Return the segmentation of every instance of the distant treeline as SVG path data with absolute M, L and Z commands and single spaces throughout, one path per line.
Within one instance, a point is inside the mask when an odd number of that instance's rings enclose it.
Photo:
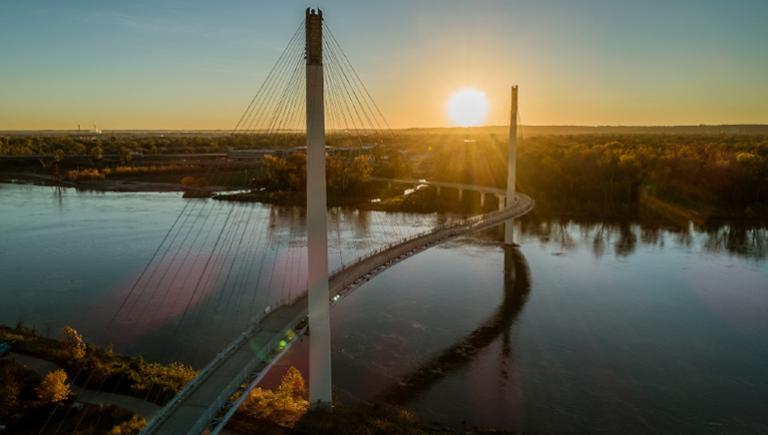
M 0 155 L 20 156 L 61 153 L 65 156 L 70 155 L 94 155 L 103 154 L 119 155 L 128 152 L 138 152 L 149 155 L 166 154 L 216 153 L 234 149 L 286 149 L 305 145 L 305 134 L 283 133 L 281 134 L 217 135 L 160 135 L 154 136 L 126 135 L 18 135 L 0 136 Z M 354 146 L 364 144 L 399 143 L 400 135 L 369 131 L 368 132 L 334 133 L 326 135 L 326 141 L 329 146 Z
M 646 197 L 701 209 L 715 208 L 749 214 L 767 211 L 768 201 L 768 136 L 750 135 L 573 135 L 569 136 L 539 136 L 521 140 L 518 147 L 517 189 L 533 196 L 538 202 L 551 206 L 562 204 L 569 208 L 581 203 L 587 207 L 610 207 L 616 205 L 635 205 Z M 422 173 L 438 179 L 486 185 L 505 186 L 507 145 L 506 138 L 492 136 L 474 141 L 454 141 L 431 152 L 421 163 Z
M 751 134 L 618 134 L 529 135 L 524 128 L 518 148 L 518 190 L 528 193 L 537 200 L 537 208 L 588 209 L 600 215 L 599 208 L 632 207 L 645 202 L 667 207 L 680 206 L 707 211 L 725 211 L 729 214 L 768 215 L 768 134 L 757 134 L 764 126 L 714 126 L 710 127 L 653 127 L 670 131 L 693 129 L 725 129 L 729 131 L 747 131 Z M 369 167 L 352 170 L 342 166 L 329 168 L 329 174 L 343 174 L 333 186 L 334 193 L 342 194 L 352 192 L 359 175 L 369 173 L 382 177 L 424 178 L 504 187 L 506 182 L 507 133 L 501 126 L 469 129 L 431 129 L 330 133 L 327 138 L 328 145 L 340 147 L 368 144 L 378 144 L 370 153 Z M 304 136 L 298 133 L 275 135 L 177 135 L 145 136 L 126 134 L 113 136 L 103 135 L 0 136 L 0 154 L 23 155 L 27 154 L 82 155 L 92 156 L 94 164 L 109 153 L 120 156 L 124 164 L 131 159 L 130 151 L 154 154 L 205 152 L 222 152 L 232 148 L 262 148 L 283 149 L 304 144 Z M 262 179 L 259 184 L 274 189 L 297 189 L 303 180 L 298 172 L 291 180 L 287 173 L 301 170 L 302 165 L 289 160 L 273 160 L 271 180 Z
M 14 131 L 0 132 L 0 155 L 18 155 L 51 154 L 60 149 L 66 155 L 89 155 L 92 148 L 98 147 L 106 154 L 118 154 L 123 150 L 153 154 L 197 153 L 221 152 L 231 148 L 236 149 L 266 148 L 281 149 L 305 145 L 304 133 L 258 134 L 232 134 L 224 130 L 183 132 L 179 131 L 151 131 L 127 130 L 95 134 L 73 131 Z M 368 130 L 331 131 L 326 134 L 327 144 L 333 146 L 350 146 L 364 144 L 380 144 L 397 146 L 402 149 L 419 148 L 424 145 L 439 146 L 459 138 L 489 137 L 506 138 L 508 126 L 487 126 L 466 128 L 417 128 L 380 131 Z M 744 125 L 657 126 L 520 126 L 520 135 L 526 138 L 551 135 L 749 135 L 768 136 L 768 125 Z

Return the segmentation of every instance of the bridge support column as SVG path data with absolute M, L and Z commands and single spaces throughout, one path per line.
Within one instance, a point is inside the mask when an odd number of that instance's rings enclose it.
M 480 195 L 480 204 L 481 210 L 485 205 L 485 200 L 486 196 L 485 192 L 481 192 Z
M 306 9 L 306 95 L 307 149 L 307 225 L 308 265 L 308 319 L 310 335 L 309 344 L 309 400 L 312 406 L 331 407 L 332 397 L 329 296 L 328 254 L 327 243 L 327 208 L 325 166 L 324 97 L 323 84 L 322 43 L 322 11 Z
M 463 200 L 463 189 L 458 189 L 458 200 L 461 201 Z
M 515 188 L 516 178 L 516 156 L 517 136 L 518 88 L 516 85 L 511 87 L 511 103 L 510 124 L 509 135 L 508 158 L 508 173 L 506 199 L 506 205 L 511 206 L 514 202 L 516 194 Z M 505 230 L 504 243 L 510 245 L 514 245 L 514 219 L 509 219 L 505 224 Z

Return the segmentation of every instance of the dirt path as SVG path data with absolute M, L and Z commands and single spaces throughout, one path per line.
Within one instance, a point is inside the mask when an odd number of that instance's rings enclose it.
M 70 383 L 70 387 L 78 402 L 93 404 L 114 405 L 121 407 L 149 420 L 159 411 L 160 407 L 159 405 L 132 396 L 102 392 L 83 388 Z M 58 365 L 49 361 L 38 358 L 12 352 L 9 357 L 13 359 L 17 362 L 30 368 L 41 376 L 45 376 L 49 372 L 61 369 Z

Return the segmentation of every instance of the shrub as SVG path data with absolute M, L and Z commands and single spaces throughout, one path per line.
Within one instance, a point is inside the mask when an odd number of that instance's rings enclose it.
M 180 183 L 186 187 L 195 188 L 202 188 L 207 186 L 208 184 L 207 180 L 203 177 L 198 177 L 186 176 L 181 179 Z
M 174 362 L 167 365 L 156 363 L 148 363 L 140 361 L 138 367 L 129 373 L 129 377 L 133 383 L 131 388 L 137 391 L 148 391 L 153 388 L 159 389 L 158 394 L 175 393 L 179 390 L 196 376 L 196 371 L 191 367 L 182 363 Z
M 105 174 L 97 169 L 93 168 L 86 168 L 88 169 L 76 170 L 69 170 L 66 174 L 66 178 L 71 181 L 90 180 L 102 180 L 105 178 Z

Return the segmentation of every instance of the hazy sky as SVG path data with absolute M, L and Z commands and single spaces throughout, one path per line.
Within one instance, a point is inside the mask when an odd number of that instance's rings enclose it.
M 327 0 L 311 4 L 323 8 L 325 18 L 393 127 L 446 126 L 445 100 L 457 87 L 472 86 L 486 92 L 490 102 L 489 124 L 506 124 L 509 84 L 520 85 L 520 117 L 526 124 L 629 124 L 768 123 L 768 0 L 624 1 L 523 1 Z M 295 1 L 224 1 L 96 0 L 41 1 L 5 1 L 0 9 L 0 129 L 69 129 L 96 123 L 102 129 L 144 128 L 229 129 L 234 124 L 303 17 L 307 3 Z

